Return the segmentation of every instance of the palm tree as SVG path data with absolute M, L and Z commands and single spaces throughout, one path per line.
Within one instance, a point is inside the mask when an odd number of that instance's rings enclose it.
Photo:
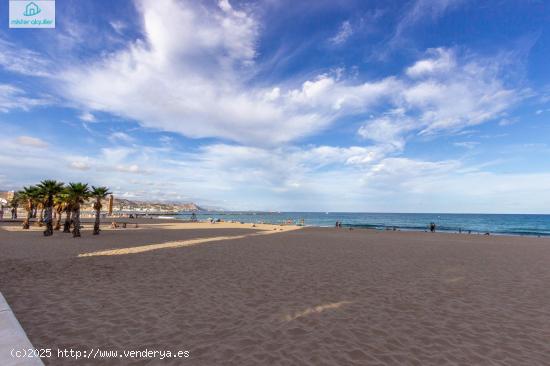
M 95 211 L 95 221 L 94 226 L 93 235 L 98 235 L 100 232 L 100 212 L 102 207 L 101 200 L 106 198 L 112 192 L 109 192 L 108 188 L 103 186 L 98 187 L 92 186 L 91 194 L 90 195 L 96 199 L 95 203 L 94 203 L 93 207 Z
M 37 192 L 35 199 L 33 199 L 33 203 L 32 207 L 31 218 L 37 218 L 38 202 L 38 194 Z
M 66 217 L 65 219 L 63 232 L 66 233 L 71 233 L 70 228 L 72 224 L 72 220 L 71 216 L 72 212 L 72 204 L 70 201 L 66 203 L 65 208 Z
M 53 235 L 53 216 L 52 212 L 54 201 L 55 196 L 62 192 L 64 185 L 64 183 L 53 180 L 43 180 L 38 186 L 44 199 L 43 204 L 45 212 L 45 217 L 46 229 L 44 232 L 44 236 L 49 236 Z
M 43 226 L 44 218 L 44 210 L 45 204 L 44 199 L 45 199 L 41 192 L 40 192 L 37 200 L 36 205 L 35 211 L 38 212 L 39 209 L 38 220 L 35 221 L 35 225 L 40 227 Z M 37 215 L 35 212 L 35 219 Z
M 15 192 L 13 197 L 12 198 L 9 203 L 9 206 L 12 210 L 12 219 L 17 219 L 17 210 L 22 199 L 21 200 L 20 194 L 19 192 Z
M 90 192 L 88 184 L 80 183 L 69 183 L 67 189 L 72 210 L 73 228 L 73 237 L 80 237 L 80 205 L 86 201 L 90 196 Z
M 27 187 L 23 187 L 22 191 L 18 192 L 19 197 L 21 197 L 21 200 L 25 202 L 25 208 L 27 212 L 26 218 L 23 223 L 23 229 L 29 229 L 30 225 L 30 220 L 32 216 L 33 210 L 36 204 L 36 200 L 38 199 L 40 194 L 39 189 L 35 186 L 31 186 Z
M 72 214 L 72 204 L 70 192 L 68 187 L 66 187 L 64 191 L 64 193 L 63 198 L 65 202 L 64 203 L 65 219 L 63 231 L 64 233 L 68 233 L 72 232 L 70 230 L 72 223 L 71 212 Z
M 44 211 L 45 203 L 46 198 L 41 188 L 38 185 L 36 186 L 37 190 L 36 196 L 34 200 L 34 212 L 32 216 L 34 218 L 38 218 L 35 222 L 35 226 L 39 226 L 39 227 L 43 226 Z
M 64 190 L 54 197 L 54 203 L 53 207 L 54 207 L 56 213 L 56 217 L 55 221 L 54 230 L 60 230 L 61 225 L 62 213 L 65 212 L 66 208 L 68 204 L 68 196 L 65 189 Z M 69 213 L 69 217 L 70 219 L 70 215 Z

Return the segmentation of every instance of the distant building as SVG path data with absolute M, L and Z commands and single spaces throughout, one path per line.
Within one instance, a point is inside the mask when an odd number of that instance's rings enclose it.
M 2 198 L 9 202 L 13 199 L 15 191 L 0 191 L 0 198 Z

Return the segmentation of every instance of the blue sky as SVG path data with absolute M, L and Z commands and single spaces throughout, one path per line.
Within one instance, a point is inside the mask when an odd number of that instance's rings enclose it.
M 175 0 L 85 1 L 56 0 L 56 29 L 8 29 L 8 1 L 0 2 L 0 58 L 0 189 L 15 189 L 47 178 L 107 185 L 119 196 L 138 199 L 195 201 L 200 204 L 231 209 L 339 211 L 550 213 L 550 3 L 544 1 L 411 0 L 407 1 L 179 1 Z

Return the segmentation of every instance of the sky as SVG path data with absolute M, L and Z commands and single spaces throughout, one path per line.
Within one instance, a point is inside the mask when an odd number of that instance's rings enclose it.
M 47 178 L 109 186 L 118 198 L 196 202 L 204 206 L 236 210 L 408 212 L 550 213 L 550 2 L 546 0 L 411 0 L 407 1 L 343 0 L 292 1 L 280 0 L 239 1 L 159 0 L 108 1 L 56 0 L 56 29 L 8 29 L 8 1 L 0 2 L 0 190 L 14 190 Z

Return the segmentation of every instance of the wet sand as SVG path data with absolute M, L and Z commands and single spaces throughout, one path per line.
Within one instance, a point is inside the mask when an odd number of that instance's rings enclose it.
M 99 237 L 92 237 L 88 223 L 80 240 L 60 232 L 46 239 L 39 231 L 22 232 L 14 227 L 0 224 L 0 288 L 35 347 L 119 350 L 189 350 L 190 358 L 156 361 L 152 364 L 232 365 L 547 365 L 550 352 L 550 240 L 543 238 L 482 236 L 451 234 L 310 228 L 297 230 L 293 227 L 253 227 L 249 224 L 185 224 L 155 220 L 150 224 L 140 221 L 139 228 L 104 230 Z M 51 358 L 43 360 L 47 364 L 151 364 L 151 360 L 136 359 L 112 360 L 75 360 Z

